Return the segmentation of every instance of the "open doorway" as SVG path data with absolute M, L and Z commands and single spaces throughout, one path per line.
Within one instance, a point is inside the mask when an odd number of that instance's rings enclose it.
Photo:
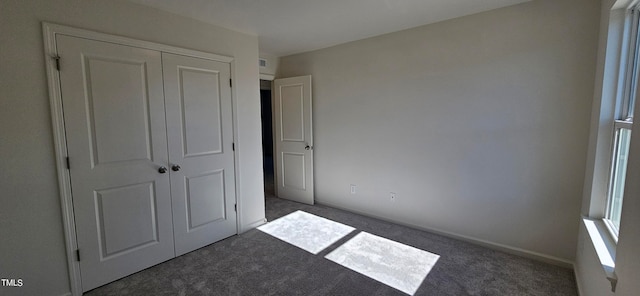
M 261 111 L 262 133 L 263 161 L 264 189 L 266 195 L 275 195 L 275 178 L 273 156 L 273 140 L 272 117 L 272 98 L 271 81 L 265 80 L 260 80 L 260 93 Z

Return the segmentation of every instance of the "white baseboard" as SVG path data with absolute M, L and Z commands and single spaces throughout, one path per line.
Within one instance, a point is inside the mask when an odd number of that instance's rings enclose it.
M 553 256 L 524 249 L 510 246 L 485 240 L 469 236 L 454 233 L 437 229 L 416 225 L 388 218 L 362 211 L 355 210 L 338 205 L 322 201 L 316 199 L 316 203 L 366 216 L 397 224 L 437 234 L 451 238 L 471 243 L 492 249 L 548 263 L 558 266 L 570 269 L 574 268 L 572 261 L 567 260 Z

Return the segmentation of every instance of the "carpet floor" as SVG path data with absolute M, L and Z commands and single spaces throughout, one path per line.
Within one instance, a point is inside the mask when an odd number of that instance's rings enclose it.
M 296 295 L 407 295 L 399 291 L 326 259 L 326 255 L 362 231 L 386 238 L 441 256 L 414 295 L 559 295 L 577 295 L 575 278 L 572 270 L 513 255 L 431 233 L 335 209 L 321 205 L 310 206 L 271 197 L 266 198 L 266 214 L 269 221 L 300 210 L 354 227 L 356 230 L 316 255 L 310 253 L 280 240 L 256 229 L 229 238 L 160 264 L 88 292 L 84 295 Z

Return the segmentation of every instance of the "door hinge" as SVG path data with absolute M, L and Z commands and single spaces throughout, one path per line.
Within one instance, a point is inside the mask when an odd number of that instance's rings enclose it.
M 233 79 L 229 79 L 230 87 L 233 87 L 232 80 Z
M 234 209 L 236 213 L 237 211 L 237 204 L 234 204 Z
M 66 157 L 66 166 L 69 171 L 70 169 L 70 158 L 68 157 Z
M 55 61 L 57 71 L 60 71 L 60 59 L 62 59 L 58 56 L 54 56 L 56 57 L 53 57 Z
M 235 151 L 235 143 L 232 143 L 232 150 Z
M 79 249 L 76 249 L 75 252 L 76 257 L 76 261 L 78 261 L 79 263 L 80 259 L 80 253 Z

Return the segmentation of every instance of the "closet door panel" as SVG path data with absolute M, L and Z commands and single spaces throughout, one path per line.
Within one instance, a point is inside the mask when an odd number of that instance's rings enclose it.
M 60 78 L 73 200 L 83 291 L 89 290 L 174 257 L 174 244 L 169 173 L 159 173 L 158 168 L 167 165 L 167 144 L 161 57 L 160 52 L 69 36 L 59 35 L 55 40 L 61 60 Z
M 233 146 L 232 103 L 230 80 L 230 64 L 216 61 L 163 53 L 163 67 L 169 158 L 172 170 L 171 175 L 171 184 L 176 255 L 180 255 L 212 243 L 237 233 L 235 205 L 234 155 Z

